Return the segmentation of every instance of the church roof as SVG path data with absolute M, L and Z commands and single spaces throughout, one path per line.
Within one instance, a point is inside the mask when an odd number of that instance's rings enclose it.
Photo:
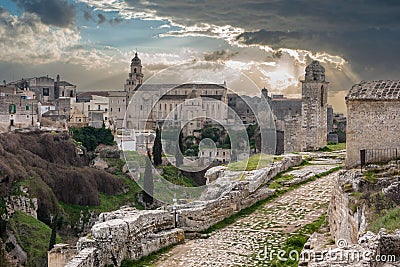
M 165 92 L 176 87 L 179 84 L 142 84 L 135 90 L 138 91 L 158 91 Z
M 134 57 L 131 62 L 132 65 L 141 65 L 141 61 L 139 57 L 138 56 L 137 52 L 136 52 Z
M 223 85 L 211 83 L 186 83 L 188 84 L 183 84 L 176 86 L 176 88 L 187 89 L 225 89 L 227 88 Z
M 362 81 L 358 84 L 353 85 L 346 97 L 346 100 L 400 100 L 400 80 L 375 80 L 371 81 Z
M 76 86 L 66 81 L 61 81 L 56 83 L 60 86 Z

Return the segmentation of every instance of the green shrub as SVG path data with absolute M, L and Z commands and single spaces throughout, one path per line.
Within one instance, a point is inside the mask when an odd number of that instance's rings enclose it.
M 107 128 L 96 128 L 89 126 L 88 127 L 76 128 L 71 128 L 70 131 L 73 135 L 73 139 L 77 142 L 80 142 L 87 150 L 92 151 L 100 144 L 109 145 L 113 145 L 114 143 L 114 137 L 111 130 Z

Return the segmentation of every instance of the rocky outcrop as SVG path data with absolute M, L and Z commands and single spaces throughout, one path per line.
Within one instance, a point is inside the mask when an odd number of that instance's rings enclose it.
M 8 197 L 6 203 L 7 214 L 11 217 L 14 213 L 16 211 L 21 211 L 37 219 L 37 217 L 38 203 L 37 198 L 31 198 L 28 192 L 28 188 L 20 187 L 20 194 L 18 195 L 13 195 Z
M 98 153 L 101 158 L 120 158 L 121 154 L 121 152 L 118 147 L 119 146 L 112 146 L 100 145 L 96 148 L 95 152 Z
M 105 170 L 109 167 L 107 162 L 104 160 L 99 156 L 98 156 L 92 160 L 90 164 L 90 168 L 91 167 L 101 170 Z

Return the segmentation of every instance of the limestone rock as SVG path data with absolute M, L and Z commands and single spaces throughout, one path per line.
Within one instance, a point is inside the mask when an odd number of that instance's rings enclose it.
M 95 157 L 97 158 L 94 158 L 90 165 L 91 167 L 101 170 L 105 170 L 109 168 L 108 163 L 99 156 Z

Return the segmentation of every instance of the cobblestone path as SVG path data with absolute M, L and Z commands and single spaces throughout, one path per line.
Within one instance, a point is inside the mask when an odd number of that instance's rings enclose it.
M 280 245 L 285 242 L 289 235 L 303 226 L 316 220 L 326 212 L 336 176 L 336 172 L 308 183 L 273 200 L 246 217 L 239 218 L 236 222 L 222 229 L 213 232 L 210 237 L 203 239 L 186 240 L 184 244 L 178 245 L 160 257 L 156 265 L 160 267 L 173 267 L 182 266 L 186 267 L 199 266 L 268 266 L 267 262 L 257 259 L 257 254 L 263 254 L 266 246 L 269 249 L 279 249 Z M 337 162 L 319 161 L 313 161 L 313 165 L 305 166 L 293 171 L 294 173 L 310 171 L 320 173 L 335 167 Z

